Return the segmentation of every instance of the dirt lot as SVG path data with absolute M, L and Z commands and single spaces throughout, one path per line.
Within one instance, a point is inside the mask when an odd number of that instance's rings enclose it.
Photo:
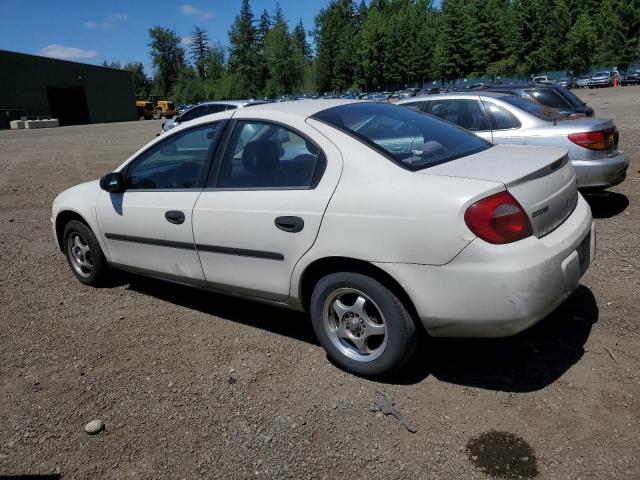
M 63 189 L 107 172 L 155 135 L 161 125 L 154 121 L 0 133 L 0 475 L 39 474 L 59 478 L 403 478 L 552 478 L 565 479 L 640 478 L 640 122 L 640 87 L 577 92 L 603 117 L 614 117 L 620 130 L 621 146 L 632 158 L 628 179 L 609 196 L 589 198 L 596 217 L 598 237 L 596 260 L 575 295 L 537 326 L 514 338 L 498 340 L 431 340 L 403 375 L 384 382 L 367 381 L 339 370 L 327 360 L 304 315 L 140 278 L 123 276 L 116 285 L 101 290 L 82 286 L 72 275 L 61 252 L 54 247 L 49 220 L 52 200 Z M 418 431 L 410 433 L 394 416 L 384 416 L 373 405 L 387 397 Z M 85 423 L 98 417 L 106 422 L 106 430 L 92 437 L 82 430 Z

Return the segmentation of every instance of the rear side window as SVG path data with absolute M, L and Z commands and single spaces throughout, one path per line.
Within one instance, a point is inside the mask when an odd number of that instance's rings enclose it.
M 324 170 L 324 155 L 317 146 L 297 133 L 282 126 L 265 122 L 247 121 L 239 121 L 234 129 L 225 154 L 217 184 L 219 188 L 241 189 L 262 188 L 290 188 L 301 189 L 314 188 Z
M 547 121 L 554 121 L 555 117 L 554 112 L 551 108 L 543 106 L 539 103 L 526 99 L 514 96 L 504 96 L 499 99 L 513 105 L 526 112 L 535 116 L 540 119 Z
M 315 114 L 312 118 L 330 125 L 354 137 L 405 168 L 414 171 L 423 169 L 482 151 L 492 147 L 490 143 L 460 128 L 432 116 L 394 105 L 381 103 L 352 103 L 323 110 Z
M 554 108 L 567 108 L 571 106 L 562 96 L 552 89 L 548 88 L 549 89 L 534 89 L 525 90 L 525 92 L 537 101 L 542 104 L 549 107 Z
M 216 104 L 211 104 L 213 105 L 208 105 L 208 114 L 211 114 L 221 112 L 226 110 L 226 105 Z
M 207 112 L 207 107 L 205 106 L 198 106 L 189 110 L 183 114 L 181 116 L 182 121 L 188 121 L 202 116 L 206 114 Z
M 483 131 L 490 130 L 491 126 L 489 121 L 477 100 L 465 99 L 448 99 L 444 100 L 431 100 L 429 113 L 455 124 L 470 131 Z
M 518 128 L 521 126 L 519 121 L 512 113 L 501 107 L 492 103 L 487 102 L 483 102 L 485 108 L 489 113 L 492 119 L 493 130 L 502 130 Z

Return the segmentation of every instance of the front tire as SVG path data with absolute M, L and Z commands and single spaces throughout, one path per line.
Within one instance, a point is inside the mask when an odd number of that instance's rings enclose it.
M 316 285 L 311 296 L 310 309 L 313 328 L 319 341 L 326 351 L 331 360 L 346 370 L 359 375 L 371 376 L 387 374 L 402 367 L 411 356 L 417 343 L 418 336 L 414 322 L 407 309 L 394 293 L 377 280 L 369 276 L 351 272 L 342 272 L 326 275 Z
M 72 271 L 80 282 L 87 285 L 96 286 L 103 284 L 109 275 L 109 271 L 107 263 L 98 241 L 89 227 L 80 221 L 72 220 L 65 226 L 63 238 L 64 251 Z

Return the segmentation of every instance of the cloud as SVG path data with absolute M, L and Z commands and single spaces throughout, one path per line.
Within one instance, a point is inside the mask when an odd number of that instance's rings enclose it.
M 99 29 L 111 30 L 115 28 L 114 23 L 121 22 L 128 20 L 129 16 L 127 13 L 120 13 L 116 14 L 113 14 L 106 16 L 104 21 L 98 22 L 91 20 L 86 21 L 83 25 L 84 28 L 93 29 Z
M 107 16 L 106 19 L 107 21 L 112 22 L 124 21 L 128 20 L 129 17 L 127 13 L 120 13 L 116 14 L 112 14 Z
M 181 38 L 181 45 L 185 46 L 189 46 L 192 45 L 192 40 L 190 36 L 185 36 Z
M 94 50 L 87 50 L 71 47 L 67 47 L 55 44 L 50 44 L 37 52 L 37 54 L 42 56 L 66 60 L 75 59 L 89 59 L 97 56 L 98 52 Z
M 214 18 L 214 13 L 209 11 L 204 11 L 199 8 L 189 4 L 184 4 L 180 6 L 180 11 L 183 15 L 190 16 L 195 16 L 202 20 L 206 20 Z

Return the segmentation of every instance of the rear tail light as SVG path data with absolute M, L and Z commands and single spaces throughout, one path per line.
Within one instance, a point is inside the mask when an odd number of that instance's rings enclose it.
M 617 148 L 619 137 L 616 127 L 599 131 L 579 133 L 570 134 L 568 137 L 570 141 L 582 147 L 593 150 L 612 150 Z
M 522 206 L 506 191 L 502 192 L 485 198 L 471 205 L 466 211 L 464 217 L 466 224 L 473 233 L 481 239 L 493 244 L 502 244 L 514 242 L 532 236 L 532 228 L 528 217 Z

